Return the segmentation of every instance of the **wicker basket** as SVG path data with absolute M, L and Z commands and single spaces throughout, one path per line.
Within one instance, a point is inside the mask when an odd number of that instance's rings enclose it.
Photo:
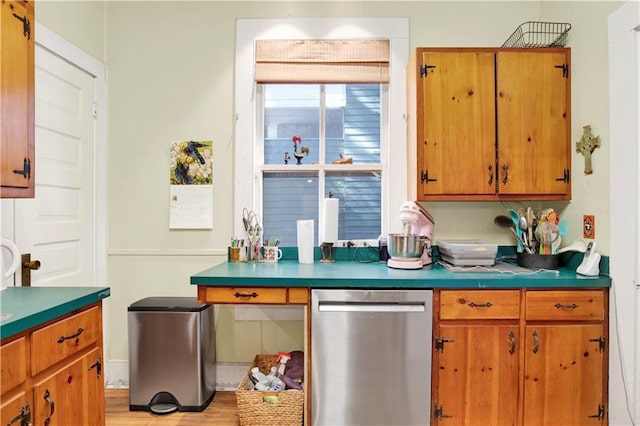
M 252 368 L 257 366 L 261 372 L 268 375 L 271 366 L 275 365 L 277 355 L 264 354 L 256 355 L 253 362 L 237 388 L 236 394 L 239 418 L 241 426 L 301 426 L 303 422 L 304 391 L 300 390 L 270 391 L 263 391 L 253 390 L 253 385 L 249 377 Z

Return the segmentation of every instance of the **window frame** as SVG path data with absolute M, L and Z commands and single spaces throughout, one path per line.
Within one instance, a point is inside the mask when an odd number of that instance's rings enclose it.
M 241 212 L 244 207 L 249 207 L 261 214 L 262 210 L 262 118 L 257 113 L 259 109 L 255 102 L 260 101 L 258 85 L 254 82 L 255 64 L 255 39 L 352 38 L 390 38 L 390 84 L 383 84 L 381 96 L 386 97 L 387 109 L 381 112 L 381 168 L 383 172 L 381 225 L 382 233 L 399 232 L 401 228 L 398 213 L 401 205 L 407 198 L 406 90 L 405 71 L 409 56 L 409 23 L 407 18 L 332 18 L 320 19 L 292 18 L 288 19 L 241 19 L 237 20 L 235 83 L 235 99 L 236 113 L 234 165 L 234 212 Z M 243 235 L 243 230 L 239 213 L 233 215 L 235 235 Z M 367 170 L 376 169 L 369 165 L 353 165 L 354 169 L 361 167 Z M 252 165 L 248 173 L 247 164 Z

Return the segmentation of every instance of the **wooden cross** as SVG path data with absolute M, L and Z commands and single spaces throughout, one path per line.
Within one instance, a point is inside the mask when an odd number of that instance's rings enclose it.
M 580 140 L 576 145 L 576 151 L 583 154 L 585 158 L 585 165 L 584 174 L 593 174 L 592 167 L 591 155 L 595 149 L 595 148 L 600 146 L 600 136 L 594 137 L 592 134 L 590 125 L 585 125 L 587 126 L 583 126 L 583 135 Z

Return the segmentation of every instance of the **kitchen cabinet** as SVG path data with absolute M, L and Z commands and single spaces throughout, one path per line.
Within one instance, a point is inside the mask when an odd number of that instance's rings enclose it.
M 608 325 L 605 320 L 608 307 L 604 291 L 528 291 L 526 295 L 526 316 L 524 360 L 524 425 L 560 424 L 567 425 L 597 425 L 606 424 L 607 382 L 608 378 L 607 335 Z
M 485 425 L 515 425 L 517 417 L 517 404 L 514 400 L 518 394 L 518 370 L 519 358 L 517 345 L 519 341 L 520 294 L 518 290 L 499 291 L 495 290 L 482 291 L 452 290 L 438 292 L 434 304 L 434 335 L 433 382 L 435 392 L 432 405 L 432 421 L 435 425 L 439 420 L 448 425 L 466 425 L 470 424 Z
M 35 424 L 62 425 L 104 425 L 104 394 L 101 367 L 101 348 L 95 348 L 85 355 L 70 362 L 66 363 L 56 370 L 35 383 L 33 388 L 34 398 L 33 416 Z
M 28 413 L 30 420 L 33 424 L 62 425 L 104 425 L 104 380 L 102 372 L 102 306 L 100 302 L 24 332 L 3 342 L 0 350 L 2 367 L 2 401 L 0 424 L 6 424 L 17 416 Z
M 522 290 L 437 290 L 434 294 L 434 340 L 432 374 L 432 425 L 463 425 L 507 424 L 512 425 L 606 425 L 607 379 L 607 329 L 608 295 L 606 290 Z
M 567 200 L 571 199 L 570 72 L 570 49 L 562 48 L 526 49 L 500 48 L 417 48 L 407 67 L 408 108 L 409 190 L 419 201 Z
M 13 1 L 5 0 L 0 3 L 1 14 L 0 23 L 0 148 L 0 198 L 34 198 L 34 173 L 35 169 L 34 156 L 35 119 L 34 82 L 34 43 L 35 37 L 34 0 L 19 0 Z

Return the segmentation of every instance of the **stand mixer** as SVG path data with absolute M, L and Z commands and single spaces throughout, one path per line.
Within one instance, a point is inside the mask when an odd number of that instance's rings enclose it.
M 388 267 L 400 269 L 419 269 L 426 265 L 431 264 L 431 241 L 434 225 L 434 221 L 430 214 L 417 202 L 413 201 L 408 201 L 403 203 L 400 209 L 400 219 L 403 225 L 403 230 L 402 234 L 389 234 L 388 241 L 390 258 L 387 262 Z

